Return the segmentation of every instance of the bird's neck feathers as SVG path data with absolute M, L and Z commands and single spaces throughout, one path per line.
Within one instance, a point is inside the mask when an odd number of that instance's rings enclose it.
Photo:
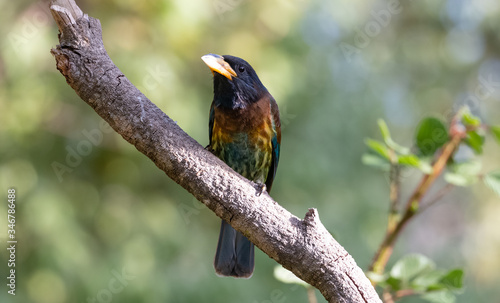
M 242 109 L 258 101 L 267 94 L 269 94 L 267 90 L 260 81 L 251 85 L 234 77 L 233 80 L 229 80 L 223 77 L 215 76 L 214 79 L 214 100 L 215 106 L 233 110 Z

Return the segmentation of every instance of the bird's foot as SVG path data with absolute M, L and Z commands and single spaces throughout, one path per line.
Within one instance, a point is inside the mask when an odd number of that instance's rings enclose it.
M 215 151 L 213 150 L 211 145 L 207 145 L 205 148 L 205 150 L 206 150 L 212 153 Z
M 258 183 L 254 183 L 254 187 L 256 190 L 256 196 L 260 196 L 266 189 L 267 191 L 266 185 L 264 183 L 256 182 Z

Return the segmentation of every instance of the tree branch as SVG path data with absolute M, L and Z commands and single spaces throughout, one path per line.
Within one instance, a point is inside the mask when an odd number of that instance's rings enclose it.
M 51 51 L 56 60 L 57 68 L 65 77 L 67 82 L 83 100 L 93 108 L 121 136 L 149 158 L 172 179 L 179 184 L 215 213 L 249 238 L 261 250 L 305 281 L 318 288 L 329 302 L 381 302 L 371 284 L 354 260 L 330 234 L 322 224 L 315 209 L 309 209 L 303 220 L 293 215 L 269 197 L 267 193 L 257 196 L 253 183 L 242 177 L 205 149 L 187 134 L 172 120 L 141 93 L 112 62 L 103 45 L 100 21 L 83 14 L 73 0 L 52 0 L 51 10 L 60 30 L 59 45 Z
M 421 204 L 423 198 L 433 184 L 441 174 L 446 166 L 447 161 L 451 158 L 465 136 L 465 131 L 453 131 L 457 124 L 457 118 L 462 115 L 458 112 L 451 122 L 450 130 L 451 136 L 448 142 L 445 143 L 441 151 L 433 165 L 431 173 L 425 174 L 414 192 L 408 199 L 405 210 L 400 219 L 391 223 L 391 214 L 389 217 L 389 222 L 385 237 L 375 255 L 368 269 L 378 274 L 382 274 L 393 251 L 394 246 L 397 239 L 406 225 L 414 216 L 422 211 Z M 439 200 L 442 196 L 441 192 L 435 197 Z M 376 281 L 372 281 L 372 285 L 376 285 Z M 434 198 L 431 203 L 435 203 Z

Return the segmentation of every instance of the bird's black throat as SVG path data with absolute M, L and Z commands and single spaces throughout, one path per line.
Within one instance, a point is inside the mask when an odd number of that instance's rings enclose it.
M 258 101 L 261 97 L 267 93 L 267 89 L 262 85 L 257 78 L 257 82 L 248 80 L 253 80 L 255 79 L 245 78 L 241 78 L 235 77 L 230 80 L 223 76 L 216 73 L 214 76 L 214 102 L 216 107 L 221 107 L 229 109 L 241 109 L 253 103 Z

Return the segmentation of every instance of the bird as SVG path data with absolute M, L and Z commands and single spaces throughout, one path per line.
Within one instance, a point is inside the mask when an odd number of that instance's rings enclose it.
M 200 57 L 213 73 L 214 98 L 210 108 L 209 117 L 209 150 L 239 174 L 261 186 L 259 194 L 265 189 L 269 194 L 275 177 L 279 160 L 281 140 L 281 127 L 279 110 L 276 101 L 263 84 L 250 64 L 241 58 L 228 55 L 217 55 L 211 53 Z M 228 223 L 222 220 L 214 262 L 215 271 L 218 276 L 229 276 L 237 278 L 251 278 L 254 268 L 254 245 L 241 233 L 232 228 Z

